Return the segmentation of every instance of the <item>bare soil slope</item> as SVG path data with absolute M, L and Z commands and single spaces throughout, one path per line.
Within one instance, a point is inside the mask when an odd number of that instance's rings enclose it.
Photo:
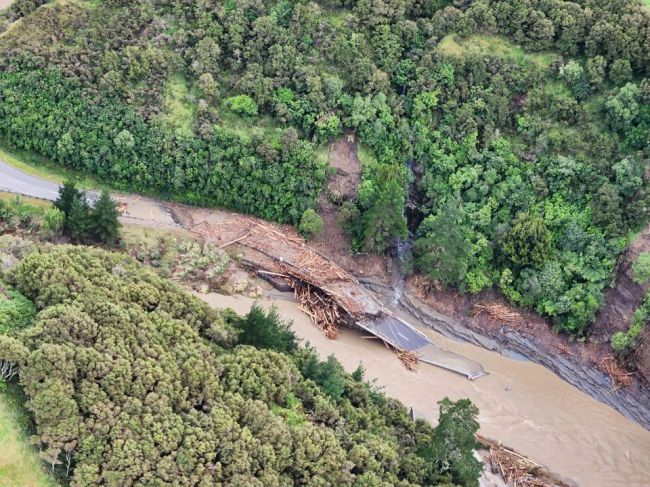
M 630 244 L 620 259 L 612 287 L 607 289 L 605 293 L 605 302 L 593 326 L 594 339 L 603 343 L 607 343 L 614 332 L 626 330 L 630 324 L 632 316 L 643 300 L 650 286 L 650 282 L 640 286 L 633 281 L 632 266 L 640 254 L 644 252 L 650 252 L 650 225 L 648 225 Z M 641 336 L 640 343 L 632 359 L 632 365 L 646 381 L 650 381 L 650 330 L 646 329 Z

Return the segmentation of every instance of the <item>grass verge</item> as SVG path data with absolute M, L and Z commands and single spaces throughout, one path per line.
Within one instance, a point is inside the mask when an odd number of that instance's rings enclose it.
M 52 206 L 51 202 L 46 200 L 28 197 L 9 192 L 0 191 L 0 200 L 10 204 L 15 209 L 19 209 L 19 207 L 27 207 L 31 209 L 33 213 L 39 215 Z
M 60 184 L 68 178 L 76 178 L 78 187 L 85 189 L 111 189 L 94 178 L 74 170 L 67 168 L 42 157 L 33 154 L 26 151 L 10 147 L 6 142 L 0 139 L 0 160 L 15 168 L 35 177 L 52 182 Z
M 4 391 L 0 393 L 0 485 L 4 487 L 55 487 L 60 485 L 52 476 L 47 473 L 40 460 L 36 451 L 30 446 L 28 441 L 30 422 L 29 417 L 24 408 L 24 397 L 18 386 L 14 384 L 9 384 Z
M 543 69 L 547 69 L 553 61 L 559 58 L 557 54 L 546 52 L 534 53 L 528 52 L 519 46 L 514 44 L 504 37 L 499 36 L 479 35 L 472 35 L 464 39 L 454 34 L 450 34 L 441 40 L 436 49 L 443 54 L 450 56 L 460 57 L 472 54 L 487 55 L 511 59 L 520 64 L 534 64 Z

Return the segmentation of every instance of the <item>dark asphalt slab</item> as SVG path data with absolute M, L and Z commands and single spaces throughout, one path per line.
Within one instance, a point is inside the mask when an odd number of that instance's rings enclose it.
M 370 321 L 365 325 L 373 330 L 375 334 L 402 350 L 414 351 L 430 343 L 428 339 L 416 330 L 410 326 L 397 319 L 396 317 L 384 314 L 381 318 Z
M 55 201 L 58 196 L 58 191 L 59 185 L 27 174 L 10 166 L 6 163 L 0 160 L 0 190 L 18 193 L 27 196 Z
M 43 199 L 53 201 L 58 198 L 59 184 L 44 180 L 34 176 L 25 173 L 15 168 L 0 160 L 0 191 L 6 191 L 20 194 L 25 196 Z M 94 191 L 90 191 L 85 193 L 88 201 L 91 205 L 98 198 L 98 193 Z

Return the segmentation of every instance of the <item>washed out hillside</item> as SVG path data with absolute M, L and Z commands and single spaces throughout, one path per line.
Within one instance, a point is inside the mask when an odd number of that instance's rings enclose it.
M 517 359 L 533 361 L 634 423 L 617 454 L 636 460 L 650 443 L 650 188 L 650 6 L 647 1 L 564 0 L 276 0 L 0 0 L 0 233 L 0 368 L 1 420 L 10 425 L 17 454 L 5 462 L 15 470 L 41 463 L 44 481 L 73 485 L 475 485 L 493 482 L 551 486 L 590 478 L 587 473 L 535 462 L 536 453 L 555 461 L 541 446 L 524 453 L 476 433 L 498 415 L 486 399 L 502 376 L 480 352 L 447 350 L 429 329 Z M 397 362 L 366 378 L 364 366 L 345 372 L 348 356 L 328 356 L 297 339 L 300 329 L 257 304 L 242 314 L 203 305 L 188 289 L 205 297 L 210 292 L 292 301 L 329 340 L 345 333 L 390 349 Z M 390 398 L 391 366 L 405 367 L 415 376 L 433 366 L 445 369 L 449 382 L 474 378 L 473 398 L 449 393 L 417 420 L 421 396 Z M 566 417 L 554 423 L 519 408 L 511 423 L 561 429 Z M 620 476 L 620 485 L 636 485 L 650 466 L 635 460 L 636 468 Z M 522 389 L 498 382 L 500 390 L 515 397 Z M 601 444 L 607 442 L 613 422 L 602 426 Z M 503 435 L 516 440 L 512 424 Z M 609 468 L 594 458 L 594 470 Z M 158 232 L 153 242 L 143 228 Z

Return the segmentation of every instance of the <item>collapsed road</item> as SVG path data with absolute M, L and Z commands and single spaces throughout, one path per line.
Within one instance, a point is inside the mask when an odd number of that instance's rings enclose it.
M 230 240 L 228 244 L 238 244 L 246 249 L 246 259 L 251 267 L 273 273 L 286 279 L 296 288 L 308 284 L 317 297 L 312 306 L 323 306 L 325 296 L 333 319 L 315 310 L 306 310 L 316 325 L 327 331 L 328 327 L 355 326 L 373 335 L 398 352 L 408 367 L 419 361 L 440 367 L 463 375 L 472 380 L 487 375 L 480 363 L 466 357 L 444 350 L 406 321 L 395 315 L 353 277 L 323 255 L 306 245 L 300 236 L 291 230 L 281 232 L 269 224 L 254 218 L 241 218 L 247 228 L 242 235 L 229 233 L 240 231 L 234 226 L 214 224 L 204 220 L 190 230 L 208 241 L 215 241 L 217 231 L 219 240 Z M 58 196 L 59 184 L 28 175 L 0 160 L 0 189 L 46 200 L 55 200 Z M 134 213 L 142 199 L 124 195 L 117 195 L 116 199 L 121 204 L 122 218 L 126 223 L 134 223 Z M 96 197 L 97 191 L 87 191 L 86 196 L 91 201 Z M 327 334 L 333 339 L 337 334 L 331 328 Z M 153 210 L 149 209 L 150 218 L 154 219 Z M 176 226 L 172 220 L 169 225 Z

